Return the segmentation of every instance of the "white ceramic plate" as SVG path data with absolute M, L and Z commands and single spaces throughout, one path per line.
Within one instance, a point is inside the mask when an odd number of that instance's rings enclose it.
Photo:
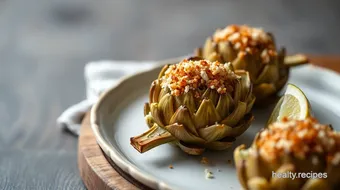
M 205 190 L 209 189 L 220 190 L 232 189 L 237 190 L 241 188 L 236 175 L 234 164 L 229 164 L 227 160 L 233 160 L 233 151 L 236 146 L 244 143 L 249 145 L 257 132 L 263 127 L 273 107 L 254 110 L 255 120 L 247 131 L 237 139 L 232 148 L 228 151 L 206 152 L 201 156 L 190 156 L 181 151 L 178 147 L 167 144 L 157 147 L 143 154 L 136 151 L 130 144 L 130 137 L 135 136 L 148 129 L 143 116 L 143 109 L 144 103 L 148 101 L 148 93 L 151 82 L 157 77 L 161 67 L 149 71 L 137 74 L 122 80 L 120 84 L 104 93 L 97 104 L 93 107 L 91 115 L 91 125 L 98 143 L 106 154 L 123 170 L 142 183 L 154 189 L 185 189 Z M 309 65 L 305 65 L 292 69 L 289 82 L 295 84 L 303 90 L 311 102 L 315 116 L 323 123 L 331 123 L 337 131 L 340 129 L 337 125 L 340 121 L 340 77 L 336 72 Z M 209 180 L 205 178 L 205 168 L 213 172 L 214 178 Z M 202 156 L 207 157 L 212 164 L 208 166 L 200 163 Z M 169 165 L 173 165 L 174 169 L 169 169 Z

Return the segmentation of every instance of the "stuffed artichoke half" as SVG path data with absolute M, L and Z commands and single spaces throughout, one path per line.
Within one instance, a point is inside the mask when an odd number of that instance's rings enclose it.
M 238 177 L 243 187 L 250 190 L 280 190 L 284 190 L 288 189 L 293 190 L 303 190 L 320 189 L 324 190 L 333 189 L 337 189 L 340 185 L 340 133 L 334 132 L 329 125 L 325 125 L 319 124 L 314 118 L 308 118 L 304 120 L 292 120 L 284 119 L 283 121 L 273 123 L 267 128 L 258 133 L 251 147 L 247 149 L 242 145 L 235 149 L 234 156 Z
M 195 58 L 190 58 L 184 60 L 177 64 L 165 66 L 160 73 L 158 79 L 152 82 L 149 94 L 149 103 L 145 103 L 144 114 L 147 123 L 150 129 L 141 135 L 131 138 L 131 145 L 141 153 L 148 151 L 150 149 L 165 143 L 173 142 L 188 154 L 199 155 L 206 149 L 222 150 L 230 147 L 235 138 L 243 133 L 249 127 L 253 117 L 251 110 L 256 98 L 252 95 L 252 86 L 248 72 L 242 70 L 234 71 L 230 63 L 221 63 L 217 61 L 212 62 Z
M 230 25 L 223 29 L 219 29 L 210 37 L 208 37 L 203 47 L 196 50 L 196 55 L 211 61 L 231 62 L 235 69 L 236 70 L 240 69 L 248 71 L 254 87 L 253 91 L 257 99 L 256 105 L 260 102 L 264 103 L 268 101 L 262 101 L 269 96 L 275 94 L 284 86 L 287 81 L 289 72 L 289 67 L 292 66 L 302 64 L 308 62 L 307 58 L 303 55 L 286 56 L 285 48 L 283 48 L 278 51 L 276 49 L 273 35 L 262 30 L 262 29 L 245 26 Z

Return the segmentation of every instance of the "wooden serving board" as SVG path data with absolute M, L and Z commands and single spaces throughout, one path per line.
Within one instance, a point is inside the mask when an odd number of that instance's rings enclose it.
M 144 185 L 134 179 L 130 176 L 124 172 L 111 161 L 102 151 L 97 143 L 94 135 L 90 126 L 90 115 L 91 114 L 87 113 L 83 120 L 79 138 L 78 151 L 78 165 L 81 177 L 83 181 L 87 188 L 91 190 L 114 189 L 124 190 L 143 189 L 151 189 Z M 334 70 L 340 73 L 340 56 L 318 56 L 309 56 L 311 63 Z

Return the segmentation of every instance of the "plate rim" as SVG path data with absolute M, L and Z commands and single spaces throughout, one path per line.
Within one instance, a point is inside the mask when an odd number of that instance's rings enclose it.
M 158 64 L 151 68 L 126 76 L 121 79 L 113 86 L 102 93 L 99 97 L 97 101 L 92 107 L 90 113 L 90 125 L 95 137 L 98 144 L 106 155 L 121 169 L 135 179 L 144 184 L 152 188 L 157 189 L 173 189 L 175 188 L 162 181 L 157 179 L 151 175 L 144 172 L 141 169 L 127 161 L 118 151 L 115 147 L 110 146 L 109 144 L 102 135 L 99 129 L 100 127 L 99 117 L 98 116 L 100 112 L 98 111 L 101 106 L 103 102 L 115 89 L 121 85 L 126 81 L 139 75 L 159 69 L 165 65 L 177 62 L 189 56 L 182 57 L 178 57 L 160 61 L 157 62 Z M 340 73 L 330 69 L 309 63 L 300 67 L 308 67 L 308 69 L 315 70 L 322 73 L 327 77 L 332 77 L 336 76 L 340 79 Z

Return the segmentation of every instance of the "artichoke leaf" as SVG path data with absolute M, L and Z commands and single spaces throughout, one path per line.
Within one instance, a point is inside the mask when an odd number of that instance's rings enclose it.
M 220 53 L 222 57 L 224 62 L 229 62 L 235 59 L 237 55 L 236 51 L 233 48 L 229 41 L 222 41 L 218 43 L 218 49 L 219 55 Z
M 161 79 L 163 76 L 165 72 L 169 67 L 169 64 L 165 64 L 167 65 L 164 65 L 160 72 L 158 76 L 158 79 Z
M 274 84 L 270 83 L 261 83 L 263 84 L 255 85 L 254 84 L 253 92 L 255 96 L 256 96 L 258 100 L 262 100 L 262 99 L 271 95 L 275 93 L 276 92 L 276 88 Z
M 234 150 L 234 161 L 237 172 L 236 171 L 239 180 L 242 186 L 246 188 L 247 186 L 248 177 L 247 176 L 245 166 L 246 168 L 246 164 L 247 154 L 245 154 L 246 150 L 246 146 L 243 144 L 239 146 Z
M 249 76 L 249 72 L 248 72 L 244 70 L 238 70 L 234 72 L 236 73 L 236 74 L 241 77 L 240 81 L 241 91 L 240 100 L 242 101 L 246 101 L 247 97 L 248 99 L 249 93 L 249 89 L 251 89 L 252 84 Z
M 247 68 L 247 64 L 245 58 L 244 60 L 244 56 L 237 56 L 232 62 L 233 68 L 236 70 L 246 70 Z
M 145 103 L 144 106 L 144 116 L 148 115 L 150 112 L 150 104 L 149 103 Z
M 199 132 L 200 137 L 201 137 L 207 141 L 207 142 L 211 142 L 222 139 L 223 138 L 227 135 L 225 134 L 230 134 L 233 129 L 232 127 L 224 125 L 225 124 L 213 124 L 215 125 L 211 125 L 211 126 L 199 129 L 198 134 Z
M 299 179 L 283 178 L 273 177 L 270 179 L 270 183 L 273 188 L 279 190 L 295 189 L 299 189 L 301 182 Z M 292 164 L 285 164 L 281 166 L 275 173 L 279 173 L 294 172 L 296 171 L 294 165 Z
M 246 114 L 250 113 L 250 111 L 251 111 L 256 99 L 256 98 L 252 93 L 251 96 L 248 102 L 247 101 L 247 105 Z
M 184 126 L 184 125 L 176 123 L 175 123 L 165 126 L 165 129 L 170 133 L 177 139 L 187 143 L 200 144 L 204 144 L 205 142 L 205 140 L 192 134 L 189 132 L 187 130 Z
M 240 101 L 241 97 L 242 89 L 242 85 L 240 80 L 237 80 L 236 84 L 234 88 L 235 88 L 234 91 L 234 96 L 233 101 L 234 99 L 234 104 L 236 104 Z
M 175 111 L 174 110 L 174 101 L 173 96 L 169 95 L 171 94 L 166 94 L 166 95 L 162 97 L 158 104 L 158 106 L 161 112 L 162 112 L 163 120 L 165 125 L 169 124 L 170 120 L 173 115 Z
M 225 118 L 229 113 L 231 109 L 232 110 L 234 105 L 233 104 L 233 100 L 231 96 L 229 95 L 231 94 L 224 94 L 220 95 L 216 108 L 217 111 L 221 117 L 221 118 Z
M 320 179 L 316 178 L 317 179 L 310 178 L 312 179 L 308 179 L 306 183 L 305 183 L 301 189 L 304 190 L 330 190 L 333 188 L 330 188 L 327 182 L 328 181 L 324 179 Z
M 285 56 L 284 61 L 284 63 L 285 65 L 290 67 L 299 65 L 308 63 L 309 61 L 307 57 L 308 56 L 306 56 L 302 54 L 295 54 L 297 55 Z
M 212 150 L 224 150 L 231 147 L 233 143 L 236 139 L 232 137 L 226 137 L 217 141 L 210 142 L 205 144 L 205 147 Z
M 144 117 L 147 124 L 150 129 L 155 123 L 151 114 L 151 112 L 148 113 L 150 114 L 148 114 Z
M 196 128 L 200 128 L 205 127 L 209 125 L 213 124 L 217 121 L 220 121 L 221 119 L 220 115 L 219 114 L 216 109 L 211 100 L 207 99 L 203 99 L 203 100 L 194 116 L 195 120 L 195 124 Z
M 202 98 L 208 99 L 211 100 L 214 106 L 216 105 L 218 100 L 219 96 L 216 90 L 214 90 L 209 88 L 207 89 L 206 89 L 202 96 Z
M 230 134 L 227 134 L 227 136 L 230 136 L 237 137 L 244 133 L 250 126 L 253 120 L 254 120 L 254 116 L 252 114 L 248 114 L 246 115 L 245 115 L 241 122 L 240 122 L 238 126 L 234 127 Z
M 234 111 L 228 116 L 223 120 L 222 121 L 221 123 L 232 127 L 236 125 L 244 116 L 246 114 L 247 104 L 244 102 L 239 101 Z
M 192 91 L 189 91 L 182 96 L 184 96 L 183 101 L 183 105 L 185 105 L 189 110 L 192 115 L 196 110 L 196 105 L 194 97 Z
M 159 95 L 159 99 L 160 99 L 167 94 L 170 94 L 170 89 L 167 87 L 165 87 L 161 89 Z
M 161 128 L 156 124 L 152 127 L 147 131 L 142 134 L 135 137 L 131 137 L 130 139 L 130 143 L 135 149 L 141 153 L 143 153 L 149 150 L 162 144 L 163 144 L 176 140 L 170 133 Z
M 249 179 L 247 183 L 248 188 L 251 190 L 272 190 L 272 187 L 271 189 L 270 185 L 266 179 L 262 177 L 255 177 L 250 179 Z
M 159 96 L 159 94 L 162 88 L 161 88 L 159 80 L 156 80 L 152 82 L 149 93 L 149 102 L 151 103 L 158 102 Z
M 188 109 L 188 108 L 184 106 L 180 106 L 173 115 L 170 120 L 169 124 L 180 123 L 178 124 L 183 124 L 190 132 L 196 136 L 198 136 L 198 134 L 195 127 L 194 123 L 192 119 L 192 115 Z
M 258 77 L 254 82 L 254 84 L 268 83 L 275 82 L 279 80 L 279 69 L 277 65 L 275 64 L 266 64 L 263 70 Z
M 210 37 L 206 39 L 203 50 L 202 54 L 204 58 L 208 58 L 211 54 L 216 53 L 215 50 L 212 39 L 210 38 L 212 37 Z
M 164 124 L 162 118 L 162 113 L 159 107 L 158 103 L 151 103 L 150 108 L 151 114 L 154 120 L 160 127 L 164 127 Z
M 203 147 L 198 146 L 185 143 L 181 141 L 177 141 L 176 143 L 181 149 L 182 150 L 188 154 L 191 155 L 201 155 L 205 150 L 205 148 Z

